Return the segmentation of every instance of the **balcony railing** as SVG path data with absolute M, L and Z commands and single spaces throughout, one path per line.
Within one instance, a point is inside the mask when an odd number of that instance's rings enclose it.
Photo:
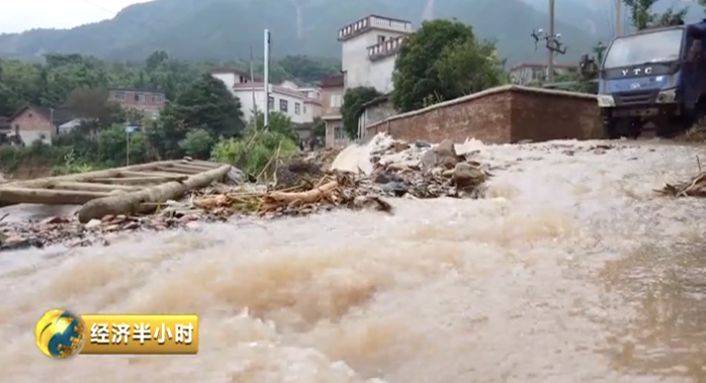
M 373 61 L 388 57 L 397 53 L 400 49 L 406 37 L 402 36 L 397 38 L 393 38 L 372 46 L 368 47 L 368 55 L 369 59 Z
M 372 28 L 378 28 L 385 29 L 402 33 L 412 33 L 413 31 L 412 25 L 410 21 L 396 19 L 373 15 L 371 15 L 359 20 L 344 27 L 339 30 L 338 37 L 339 40 L 345 40 L 359 34 Z

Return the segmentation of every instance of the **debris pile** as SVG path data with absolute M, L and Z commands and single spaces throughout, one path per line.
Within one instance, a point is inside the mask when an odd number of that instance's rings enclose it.
M 0 221 L 0 250 L 65 243 L 71 246 L 85 246 L 96 243 L 107 243 L 114 233 L 138 230 L 158 231 L 175 228 L 196 228 L 199 222 L 224 222 L 233 216 L 254 215 L 269 218 L 306 215 L 340 207 L 391 212 L 393 207 L 383 197 L 428 198 L 448 197 L 459 198 L 477 198 L 482 195 L 482 185 L 490 174 L 478 163 L 471 160 L 475 152 L 471 143 L 456 146 L 449 140 L 435 146 L 420 142 L 412 144 L 394 140 L 385 135 L 379 135 L 366 145 L 349 147 L 334 159 L 331 151 L 319 152 L 296 158 L 277 166 L 274 184 L 243 183 L 244 176 L 233 169 L 229 174 L 230 184 L 215 184 L 205 188 L 191 190 L 184 198 L 149 207 L 153 214 L 144 216 L 110 215 L 81 224 L 75 217 L 70 218 L 52 217 L 40 222 L 4 224 Z
M 470 158 L 477 152 L 467 149 L 467 145 L 456 145 L 450 140 L 445 141 L 434 147 L 426 143 L 420 142 L 409 144 L 405 142 L 392 140 L 387 136 L 378 136 L 371 143 L 372 148 L 369 152 L 370 169 L 361 184 L 370 189 L 370 193 L 392 197 L 405 197 L 425 199 L 444 197 L 460 198 L 465 197 L 477 198 L 482 195 L 481 186 L 490 174 L 481 165 Z M 358 173 L 366 173 L 361 166 Z

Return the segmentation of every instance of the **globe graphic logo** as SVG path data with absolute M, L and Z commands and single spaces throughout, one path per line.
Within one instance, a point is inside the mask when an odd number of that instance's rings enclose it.
M 73 356 L 79 353 L 83 345 L 84 337 L 84 322 L 80 317 L 66 310 L 50 310 L 43 315 L 36 324 L 35 331 L 36 344 L 42 353 L 52 358 L 59 359 L 65 359 Z

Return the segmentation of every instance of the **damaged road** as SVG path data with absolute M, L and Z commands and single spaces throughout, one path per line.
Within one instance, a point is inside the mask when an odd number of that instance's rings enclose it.
M 434 146 L 424 143 L 411 144 L 393 140 L 388 136 L 380 135 L 362 147 L 352 147 L 334 159 L 328 151 L 314 153 L 279 164 L 275 172 L 274 183 L 269 185 L 248 183 L 218 184 L 192 191 L 179 201 L 170 201 L 150 207 L 154 214 L 138 216 L 119 214 L 109 214 L 82 224 L 73 216 L 49 216 L 38 221 L 7 223 L 0 222 L 0 250 L 7 250 L 65 244 L 71 247 L 88 246 L 96 243 L 109 244 L 113 233 L 140 230 L 158 231 L 196 227 L 195 222 L 222 222 L 234 217 L 253 215 L 270 219 L 287 216 L 302 216 L 337 208 L 370 209 L 392 214 L 393 207 L 385 198 L 402 198 L 427 199 L 444 197 L 459 198 L 477 198 L 482 196 L 482 186 L 490 174 L 483 170 L 480 164 L 472 160 L 473 152 L 457 153 L 455 145 L 450 140 Z M 230 180 L 242 180 L 246 178 L 235 169 L 228 174 Z M 352 161 L 361 164 L 367 171 L 357 167 L 351 168 L 345 164 Z
M 691 183 L 698 171 L 695 157 L 706 158 L 706 147 L 655 141 L 560 141 L 538 144 L 492 145 L 470 142 L 453 146 L 459 162 L 427 167 L 439 176 L 440 195 L 460 195 L 451 172 L 464 163 L 483 172 L 485 181 L 466 198 L 419 198 L 413 195 L 416 161 L 426 149 L 424 144 L 356 148 L 369 156 L 340 156 L 337 166 L 349 165 L 358 175 L 361 195 L 368 191 L 392 205 L 394 214 L 338 208 L 322 198 L 319 206 L 333 206 L 330 213 L 262 220 L 257 206 L 243 208 L 255 212 L 222 221 L 217 203 L 209 207 L 214 222 L 175 223 L 184 229 L 120 231 L 105 234 L 111 244 L 74 248 L 63 246 L 3 252 L 0 258 L 0 288 L 4 293 L 0 337 L 11 340 L 0 350 L 0 367 L 6 380 L 21 383 L 43 375 L 77 382 L 89 374 L 108 382 L 127 380 L 245 382 L 279 381 L 306 382 L 450 382 L 493 381 L 700 382 L 706 380 L 706 220 L 706 199 L 686 196 L 677 198 L 654 192 L 666 184 Z M 80 311 L 123 312 L 197 312 L 205 325 L 197 364 L 185 364 L 183 359 L 115 357 L 110 366 L 94 358 L 75 358 L 70 369 L 60 363 L 47 363 L 46 358 L 30 347 L 34 340 L 30 331 L 50 301 Z M 162 207 L 162 215 L 139 218 L 185 221 L 204 213 L 195 201 L 230 193 L 216 185 L 189 199 Z M 379 194 L 389 182 L 401 182 L 410 192 L 399 198 Z M 124 218 L 117 216 L 88 230 L 105 231 Z M 324 175 L 313 177 L 314 184 L 285 193 L 313 192 Z M 232 194 L 268 193 L 267 188 L 249 190 L 242 186 Z M 320 197 L 334 178 L 327 178 L 316 197 Z

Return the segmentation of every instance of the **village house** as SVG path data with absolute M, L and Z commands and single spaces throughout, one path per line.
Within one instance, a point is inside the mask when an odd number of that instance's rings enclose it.
M 291 81 L 285 81 L 278 85 L 270 85 L 269 108 L 270 112 L 279 112 L 290 118 L 293 123 L 300 125 L 313 123 L 315 119 L 321 116 L 322 108 L 320 100 L 320 91 L 315 88 L 303 88 Z M 249 75 L 235 69 L 223 68 L 212 70 L 211 75 L 223 82 L 231 92 L 240 102 L 243 113 L 243 117 L 246 122 L 251 122 L 256 112 L 263 113 L 266 105 L 264 82 L 257 78 L 251 83 Z
M 544 82 L 547 77 L 548 67 L 547 63 L 521 63 L 511 68 L 509 74 L 510 79 L 513 84 L 525 86 Z M 578 66 L 572 65 L 568 65 L 556 64 L 554 72 L 558 75 L 563 75 L 578 72 Z
M 358 126 L 359 133 L 365 130 L 365 125 L 379 121 L 390 116 L 395 113 L 387 96 L 394 90 L 393 74 L 397 57 L 406 37 L 414 31 L 410 21 L 374 15 L 370 15 L 340 29 L 338 33 L 338 38 L 342 46 L 342 85 L 341 94 L 345 94 L 347 90 L 359 87 L 372 87 L 385 96 L 366 106 Z M 340 147 L 346 145 L 350 141 L 343 131 L 341 120 L 325 114 L 326 128 L 326 147 Z M 367 107 L 374 107 L 375 111 L 367 111 Z
M 408 21 L 375 15 L 370 15 L 340 29 L 338 35 L 338 39 L 342 45 L 342 69 L 344 76 L 344 86 L 346 90 L 358 87 L 372 87 L 381 93 L 388 94 L 393 90 L 392 75 L 394 70 L 396 57 L 406 36 L 413 32 L 412 22 Z
M 58 133 L 58 126 L 63 124 L 73 119 L 69 112 L 65 110 L 58 110 L 30 105 L 26 105 L 9 118 L 6 128 L 6 137 L 9 141 L 23 145 L 30 145 L 37 141 L 50 145 Z
M 341 147 L 348 144 L 349 140 L 343 129 L 342 121 L 341 108 L 343 104 L 344 90 L 344 82 L 343 75 L 335 75 L 323 79 L 320 84 L 321 91 L 322 117 L 326 127 L 325 145 L 329 148 L 336 147 Z
M 166 104 L 166 98 L 163 92 L 149 90 L 131 89 L 113 89 L 109 91 L 109 101 L 119 104 L 122 109 L 128 111 L 132 110 L 141 113 L 146 117 L 154 119 L 158 118 L 161 112 L 164 108 Z

